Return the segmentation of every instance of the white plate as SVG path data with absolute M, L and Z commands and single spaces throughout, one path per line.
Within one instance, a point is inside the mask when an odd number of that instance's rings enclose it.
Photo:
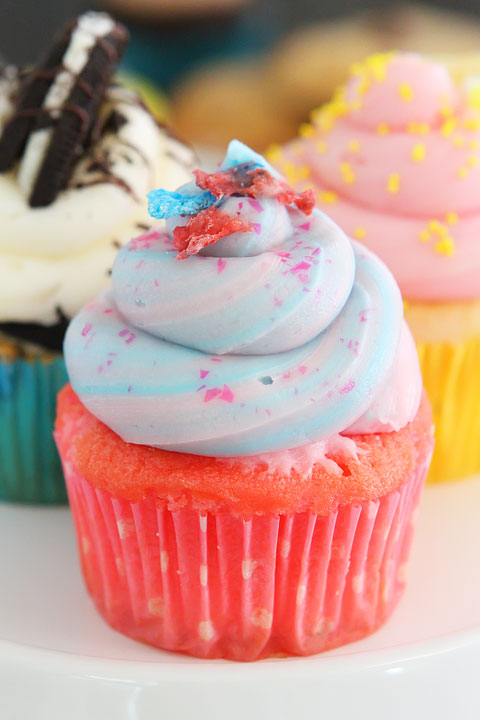
M 0 506 L 0 720 L 170 720 L 254 720 L 314 718 L 346 720 L 425 720 L 480 719 L 479 671 L 480 667 L 480 478 L 426 490 L 410 568 L 408 589 L 393 618 L 372 637 L 316 657 L 267 660 L 249 664 L 200 660 L 164 653 L 129 640 L 111 630 L 98 616 L 85 591 L 78 569 L 73 529 L 68 509 Z

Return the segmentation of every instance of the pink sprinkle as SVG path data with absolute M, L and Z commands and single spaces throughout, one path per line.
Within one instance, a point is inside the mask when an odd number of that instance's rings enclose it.
M 261 233 L 261 224 L 259 223 L 252 223 L 252 226 L 254 231 L 257 235 Z
M 266 414 L 270 417 L 271 415 L 271 411 L 269 409 L 265 409 Z
M 285 372 L 282 376 L 283 379 L 289 379 L 291 377 L 291 373 L 292 372 L 289 371 Z
M 241 200 L 238 204 L 238 209 L 241 210 L 242 210 L 243 206 L 243 202 Z
M 121 337 L 125 337 L 127 334 L 128 336 L 129 330 L 127 329 L 125 329 L 121 331 L 117 334 Z
M 109 359 L 106 364 L 108 365 L 106 366 L 111 366 L 112 362 L 112 361 L 113 360 Z
M 274 299 L 274 304 L 279 307 L 283 305 L 283 301 L 275 296 Z
M 260 213 L 263 212 L 263 208 L 260 204 L 256 199 L 248 198 L 247 199 L 247 200 L 250 205 L 255 211 Z
M 326 263 L 331 264 L 332 264 L 332 260 L 330 259 L 326 259 Z
M 222 391 L 220 388 L 216 387 L 217 388 L 212 388 L 207 390 L 204 396 L 204 403 L 208 403 L 209 402 L 222 393 Z
M 348 348 L 353 351 L 356 356 L 358 356 L 358 348 L 359 342 L 357 341 L 350 340 L 348 344 Z
M 301 282 L 305 285 L 306 284 L 309 282 L 309 278 L 308 274 L 304 273 L 300 273 L 298 276 L 300 281 Z
M 144 264 L 144 260 L 140 260 L 135 267 L 136 270 L 140 269 L 143 265 Z
M 266 283 L 264 286 L 264 288 L 268 290 L 269 288 L 270 290 L 271 285 L 270 283 Z
M 197 388 L 197 392 L 205 388 L 207 386 L 205 384 L 201 385 L 201 386 Z
M 82 331 L 82 336 L 85 337 L 91 329 L 92 325 L 90 323 L 86 323 Z
M 136 336 L 134 333 L 130 333 L 129 337 L 128 338 L 125 342 L 127 343 L 125 344 L 129 344 L 135 340 Z
M 355 382 L 352 380 L 350 380 L 340 391 L 341 394 L 345 394 L 351 392 L 355 386 Z
M 211 362 L 221 362 L 223 361 L 219 358 L 211 358 Z
M 292 267 L 290 271 L 293 275 L 303 270 L 308 270 L 311 266 L 310 264 L 304 261 L 301 261 Z
M 103 366 L 98 366 L 98 372 L 102 372 L 104 368 Z
M 312 255 L 313 256 L 314 256 L 318 254 L 319 254 L 320 250 L 320 248 L 318 247 L 311 253 Z
M 227 402 L 232 403 L 234 399 L 234 394 L 232 390 L 226 385 L 224 384 L 222 392 L 219 399 L 221 399 Z
M 308 369 L 307 366 L 301 365 L 303 366 L 299 366 L 298 370 L 301 374 L 305 374 L 305 373 L 307 370 Z
M 219 258 L 217 261 L 217 274 L 219 274 L 223 271 L 227 264 L 227 263 L 223 258 Z
M 200 378 L 203 379 L 208 375 L 210 371 L 208 370 L 206 370 L 200 369 Z
M 159 283 L 157 279 L 154 280 L 154 285 L 157 287 L 159 287 Z
M 360 322 L 367 322 L 368 318 L 367 319 L 367 314 L 369 311 L 369 309 L 364 309 L 359 312 Z
M 114 311 L 113 310 L 112 308 L 108 308 L 104 310 L 104 314 L 108 314 Z
M 290 252 L 280 251 L 276 254 L 280 257 L 285 257 L 287 258 L 291 256 Z
M 307 222 L 303 224 L 298 226 L 301 230 L 309 231 L 310 229 L 311 223 L 309 222 Z
M 129 385 L 127 389 L 127 393 L 128 392 L 130 393 L 132 389 L 132 385 Z

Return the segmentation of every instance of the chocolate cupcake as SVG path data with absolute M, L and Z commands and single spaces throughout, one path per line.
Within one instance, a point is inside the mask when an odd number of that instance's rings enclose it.
M 160 183 L 174 188 L 188 179 L 194 154 L 165 128 L 159 126 L 137 94 L 114 82 L 113 75 L 128 42 L 128 31 L 107 14 L 88 12 L 65 27 L 43 59 L 27 72 L 9 65 L 0 72 L 0 329 L 0 499 L 29 502 L 62 502 L 66 497 L 61 471 L 52 437 L 55 395 L 66 379 L 61 349 L 67 320 L 109 283 L 110 268 L 118 248 L 133 235 L 145 230 L 150 224 L 145 195 L 148 189 Z

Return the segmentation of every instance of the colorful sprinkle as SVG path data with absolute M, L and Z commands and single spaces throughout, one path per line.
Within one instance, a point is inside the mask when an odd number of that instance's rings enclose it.
M 367 232 L 365 228 L 360 226 L 355 228 L 353 234 L 356 239 L 362 239 L 366 237 Z
M 356 178 L 353 170 L 350 164 L 346 162 L 342 162 L 340 165 L 340 172 L 345 183 L 350 184 L 354 183 Z
M 390 130 L 389 126 L 385 123 L 382 123 L 377 126 L 377 134 L 381 136 L 385 136 L 389 134 Z
M 412 149 L 411 155 L 412 159 L 416 162 L 421 162 L 425 159 L 426 155 L 426 147 L 424 143 L 416 143 Z
M 399 192 L 400 186 L 400 175 L 397 173 L 392 173 L 389 177 L 387 181 L 387 189 L 390 194 L 395 194 Z
M 410 102 L 414 99 L 414 95 L 412 87 L 407 83 L 403 82 L 398 87 L 398 92 L 402 100 L 406 102 Z
M 318 198 L 320 201 L 326 204 L 334 204 L 338 201 L 338 196 L 335 192 L 331 191 L 323 191 L 319 193 Z

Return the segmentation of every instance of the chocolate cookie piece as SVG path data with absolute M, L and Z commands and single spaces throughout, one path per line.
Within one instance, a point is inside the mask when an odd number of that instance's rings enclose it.
M 48 206 L 67 185 L 76 162 L 89 145 L 98 120 L 99 109 L 114 71 L 124 52 L 128 39 L 128 31 L 106 14 L 90 12 L 81 16 L 74 25 L 69 35 L 64 32 L 62 38 L 50 55 L 49 71 L 34 70 L 25 82 L 26 90 L 20 94 L 15 112 L 0 141 L 0 159 L 2 155 L 2 148 L 13 134 L 15 151 L 4 149 L 3 168 L 8 170 L 21 152 L 17 180 L 32 207 Z M 24 95 L 28 94 L 29 108 Z M 33 99 L 37 105 L 32 106 Z
M 65 27 L 56 40 L 55 44 L 40 63 L 29 73 L 25 75 L 19 89 L 15 111 L 4 127 L 0 139 L 0 172 L 5 172 L 11 170 L 15 162 L 22 154 L 28 137 L 41 113 L 41 107 L 53 80 L 61 67 L 62 59 L 70 42 L 76 23 L 74 22 Z

